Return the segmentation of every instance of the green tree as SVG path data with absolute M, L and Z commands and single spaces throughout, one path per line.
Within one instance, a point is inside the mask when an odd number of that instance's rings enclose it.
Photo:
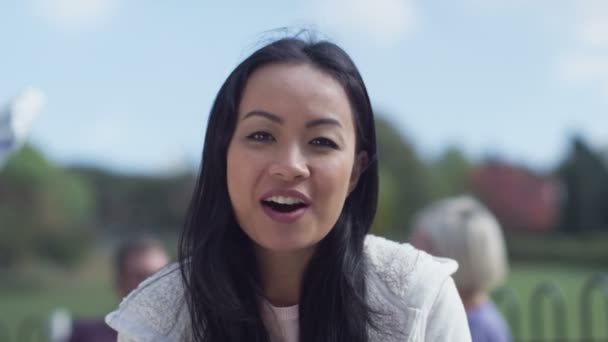
M 87 228 L 87 221 L 94 205 L 90 189 L 82 179 L 57 167 L 47 160 L 31 146 L 26 146 L 11 157 L 0 174 L 0 267 L 9 267 L 36 259 L 42 259 L 66 265 L 75 261 L 84 253 L 90 233 Z
M 558 177 L 564 185 L 564 196 L 561 227 L 562 230 L 572 232 L 588 230 L 608 229 L 608 168 L 606 161 L 586 144 L 581 137 L 575 137 L 572 142 L 572 148 L 568 157 L 560 166 L 556 172 Z
M 396 129 L 394 125 L 382 117 L 377 115 L 376 124 L 377 144 L 380 173 L 380 185 L 379 208 L 374 227 L 375 232 L 397 238 L 404 238 L 407 234 L 409 226 L 416 212 L 430 200 L 430 179 L 425 165 L 419 157 L 409 141 Z
M 85 179 L 95 189 L 97 204 L 92 218 L 95 226 L 100 228 L 105 234 L 136 234 L 142 232 L 150 232 L 169 235 L 177 233 L 183 223 L 185 213 L 195 180 L 192 174 L 182 174 L 167 176 L 148 176 L 119 174 L 104 170 L 93 168 L 75 167 L 70 169 Z
M 454 196 L 467 192 L 469 190 L 468 183 L 468 178 L 472 167 L 471 164 L 462 151 L 455 146 L 451 146 L 446 149 L 438 159 L 429 164 L 429 172 L 431 179 L 432 197 L 434 201 L 445 197 Z

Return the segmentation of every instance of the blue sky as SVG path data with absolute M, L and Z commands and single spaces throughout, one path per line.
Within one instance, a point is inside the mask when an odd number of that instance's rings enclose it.
M 30 131 L 30 139 L 56 162 L 93 164 L 128 172 L 158 173 L 198 163 L 208 112 L 213 98 L 229 71 L 267 37 L 263 32 L 280 27 L 314 27 L 348 51 L 360 68 L 377 112 L 385 114 L 413 143 L 424 158 L 434 158 L 448 145 L 460 146 L 474 160 L 490 155 L 545 170 L 555 165 L 565 154 L 571 134 L 580 133 L 595 147 L 608 148 L 608 19 L 608 0 L 465 0 L 446 2 L 403 0 L 218 1 L 190 0 L 162 1 L 124 0 L 0 0 L 0 102 L 6 102 L 25 88 L 34 86 L 46 93 L 46 105 Z

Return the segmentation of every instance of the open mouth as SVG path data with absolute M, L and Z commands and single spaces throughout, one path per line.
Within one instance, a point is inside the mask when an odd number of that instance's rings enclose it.
M 266 206 L 274 211 L 282 213 L 288 213 L 296 211 L 303 208 L 307 207 L 309 206 L 300 200 L 300 199 L 288 197 L 274 196 L 269 198 L 268 198 L 261 201 L 262 205 Z

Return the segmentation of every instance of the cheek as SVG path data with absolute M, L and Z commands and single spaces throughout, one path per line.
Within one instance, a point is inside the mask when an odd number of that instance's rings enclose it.
M 242 192 L 246 189 L 244 189 L 246 182 L 245 172 L 246 170 L 243 166 L 243 160 L 240 153 L 238 149 L 233 148 L 229 148 L 227 155 L 227 183 L 230 199 L 235 209 L 239 209 L 235 205 L 235 201 L 242 197 Z
M 348 188 L 351 171 L 350 163 L 346 160 L 338 160 L 338 161 L 324 163 L 317 171 L 314 188 L 316 192 L 314 196 L 318 201 L 319 206 L 315 206 L 315 212 L 318 219 L 318 223 L 322 230 L 326 233 L 335 225 L 343 209 L 346 198 L 348 194 Z
M 345 158 L 335 160 L 327 161 L 319 165 L 317 169 L 317 189 L 319 197 L 324 200 L 326 204 L 334 208 L 338 206 L 341 208 L 348 192 L 349 183 L 352 171 L 352 160 Z
M 227 174 L 229 178 L 235 179 L 240 179 L 249 178 L 253 176 L 255 172 L 259 172 L 259 169 L 266 163 L 264 155 L 259 153 L 256 153 L 241 147 L 237 147 L 228 150 L 227 159 Z
M 263 163 L 255 154 L 238 147 L 228 148 L 227 161 L 227 183 L 230 199 L 235 211 L 238 211 L 248 204 L 250 200 L 255 194 L 255 186 L 262 172 L 262 167 Z

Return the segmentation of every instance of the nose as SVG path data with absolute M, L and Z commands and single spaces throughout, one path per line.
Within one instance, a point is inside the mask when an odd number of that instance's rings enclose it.
M 310 175 L 310 170 L 306 159 L 298 147 L 283 148 L 275 154 L 274 159 L 269 167 L 269 174 L 275 178 L 285 182 L 291 182 L 308 178 Z

